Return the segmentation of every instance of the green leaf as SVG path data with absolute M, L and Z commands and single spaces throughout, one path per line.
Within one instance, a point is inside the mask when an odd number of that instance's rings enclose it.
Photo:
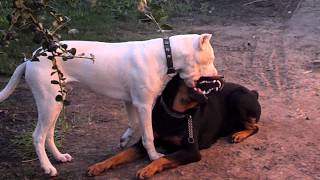
M 48 51 L 51 52 L 56 52 L 56 51 L 58 48 L 58 46 L 54 44 L 50 44 L 48 48 Z
M 163 25 L 162 23 L 160 27 L 164 30 L 173 30 L 173 27 L 169 25 L 164 23 Z
M 76 49 L 75 48 L 71 48 L 71 49 L 67 51 L 73 55 L 77 54 L 76 53 Z
M 57 95 L 55 98 L 56 101 L 58 102 L 62 102 L 63 100 L 63 99 L 62 95 Z
M 62 44 L 61 47 L 65 49 L 67 49 L 68 45 L 66 44 Z
M 54 56 L 48 56 L 49 61 L 50 60 L 54 60 Z
M 47 56 L 47 53 L 43 52 L 42 54 L 41 52 L 41 56 Z
M 51 80 L 51 84 L 58 84 L 60 83 L 56 80 Z
M 40 61 L 38 57 L 34 57 L 30 60 L 33 61 Z

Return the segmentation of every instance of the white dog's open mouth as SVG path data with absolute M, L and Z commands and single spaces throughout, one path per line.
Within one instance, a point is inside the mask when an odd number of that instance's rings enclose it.
M 217 76 L 213 77 L 203 77 L 199 79 L 196 85 L 196 87 L 195 89 L 199 92 L 200 92 L 205 95 L 209 95 L 211 93 L 215 91 L 216 92 L 221 90 L 223 86 L 224 81 L 223 80 L 223 76 Z
M 223 87 L 224 82 L 223 80 L 223 76 L 216 76 L 212 77 L 201 77 L 197 82 L 196 80 L 195 87 L 193 88 L 189 88 L 189 93 L 191 98 L 196 100 L 200 102 L 203 102 L 207 100 L 209 95 L 212 93 L 220 91 Z

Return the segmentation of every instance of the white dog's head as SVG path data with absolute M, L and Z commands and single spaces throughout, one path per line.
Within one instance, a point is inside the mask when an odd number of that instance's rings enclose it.
M 191 87 L 195 87 L 195 83 L 200 77 L 207 76 L 215 76 L 218 74 L 216 69 L 214 65 L 215 56 L 214 51 L 210 43 L 210 40 L 212 36 L 211 34 L 202 34 L 200 35 L 185 35 L 179 36 L 177 44 L 175 42 L 175 49 L 178 49 L 180 55 L 177 55 L 176 60 L 174 57 L 174 63 L 179 73 L 181 78 L 186 82 L 187 86 Z M 177 48 L 176 46 L 181 46 Z

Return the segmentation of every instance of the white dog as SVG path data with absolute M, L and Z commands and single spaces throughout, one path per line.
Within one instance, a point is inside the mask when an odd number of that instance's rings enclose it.
M 153 40 L 118 43 L 111 43 L 80 41 L 63 41 L 70 47 L 76 48 L 78 54 L 94 54 L 95 58 L 94 64 L 91 60 L 81 59 L 72 59 L 65 62 L 60 59 L 56 60 L 59 68 L 63 72 L 67 82 L 75 81 L 87 86 L 96 92 L 117 99 L 124 100 L 129 119 L 129 127 L 122 137 L 122 146 L 126 145 L 133 132 L 132 124 L 139 120 L 143 131 L 143 144 L 147 151 L 151 160 L 155 160 L 163 155 L 156 152 L 153 142 L 153 134 L 151 116 L 153 105 L 156 98 L 161 92 L 163 88 L 170 79 L 167 73 L 167 66 L 163 40 L 159 38 Z M 35 62 L 27 61 L 18 66 L 6 87 L 0 93 L 0 102 L 6 99 L 14 90 L 23 74 L 34 96 L 38 111 L 38 120 L 36 128 L 33 134 L 33 142 L 42 167 L 46 174 L 53 176 L 57 175 L 57 171 L 48 158 L 45 149 L 45 143 L 57 161 L 65 162 L 71 161 L 72 157 L 68 154 L 62 154 L 57 148 L 54 142 L 54 129 L 56 121 L 62 108 L 62 103 L 54 101 L 59 87 L 50 83 L 50 80 L 59 78 L 56 76 L 51 76 L 52 68 L 52 63 L 45 57 L 40 57 L 40 62 Z M 214 51 L 210 44 L 211 34 L 195 35 L 180 35 L 170 37 L 170 41 L 174 68 L 190 87 L 195 87 L 195 81 L 202 76 L 209 76 L 218 75 L 214 65 Z

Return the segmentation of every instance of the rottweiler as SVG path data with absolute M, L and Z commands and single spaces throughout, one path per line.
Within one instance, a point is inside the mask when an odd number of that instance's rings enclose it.
M 210 147 L 218 138 L 230 135 L 230 139 L 232 143 L 238 143 L 258 132 L 259 129 L 257 124 L 260 118 L 261 112 L 261 107 L 258 98 L 259 96 L 257 91 L 247 89 L 247 88 L 238 84 L 223 81 L 221 77 L 211 78 L 200 78 L 198 82 L 199 86 L 193 89 L 189 88 L 179 76 L 175 76 L 167 85 L 162 94 L 157 100 L 153 110 L 152 116 L 155 140 L 154 141 L 157 148 L 161 147 L 162 149 L 166 150 L 166 155 L 152 162 L 145 167 L 138 170 L 135 176 L 139 179 L 146 179 L 157 173 L 169 168 L 173 168 L 177 166 L 199 161 L 201 157 L 199 150 Z M 140 137 L 139 141 L 127 149 L 106 160 L 93 165 L 88 168 L 88 176 L 95 176 L 100 174 L 105 171 L 115 167 L 121 164 L 128 163 L 147 155 Z M 223 84 L 222 88 L 217 89 L 216 82 L 221 86 Z

